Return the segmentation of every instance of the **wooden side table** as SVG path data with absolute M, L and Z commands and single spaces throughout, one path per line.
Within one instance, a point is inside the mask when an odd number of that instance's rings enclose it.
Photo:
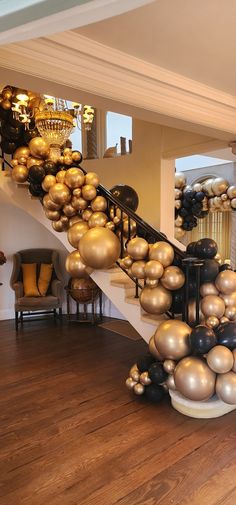
M 71 294 L 72 290 L 75 293 L 76 289 L 71 290 L 69 286 L 66 286 L 65 288 L 67 295 L 67 316 L 69 321 L 81 322 L 85 323 L 86 322 L 90 323 L 95 324 L 102 321 L 103 317 L 102 306 L 102 293 L 101 289 L 96 286 L 96 288 L 91 290 L 92 295 L 90 300 L 86 302 L 81 302 L 73 297 Z M 71 298 L 76 304 L 76 310 L 75 317 L 70 317 L 74 315 L 71 312 Z M 99 306 L 99 314 L 95 310 L 96 300 L 98 300 Z M 88 310 L 88 306 L 91 305 L 91 316 Z M 78 291 L 84 291 L 82 290 L 77 290 Z

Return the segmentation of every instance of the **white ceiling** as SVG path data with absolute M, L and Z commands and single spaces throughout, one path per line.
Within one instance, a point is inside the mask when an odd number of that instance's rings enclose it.
M 235 63 L 236 45 L 236 31 L 235 27 L 236 15 L 236 0 L 157 0 L 150 4 L 133 11 L 75 30 L 79 33 L 97 41 L 178 73 L 229 93 L 236 95 L 236 67 Z

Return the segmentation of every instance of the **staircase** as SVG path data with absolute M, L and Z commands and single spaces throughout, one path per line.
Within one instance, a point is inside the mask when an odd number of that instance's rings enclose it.
M 135 295 L 136 293 L 135 284 L 117 265 L 112 268 L 107 270 L 92 271 L 91 277 L 121 313 L 125 319 L 129 321 L 130 323 L 147 343 L 156 329 L 161 322 L 169 316 L 163 315 L 157 316 L 144 313 L 140 305 L 139 300 Z M 9 200 L 15 206 L 23 210 L 32 216 L 50 231 L 66 248 L 70 252 L 75 249 L 68 242 L 66 233 L 58 233 L 52 228 L 51 223 L 45 216 L 43 209 L 38 199 L 29 196 L 27 189 L 27 185 L 20 184 L 16 185 L 12 180 L 8 172 L 0 171 L 0 194 Z M 154 230 L 131 211 L 128 211 L 131 219 L 135 219 L 138 225 L 145 226 L 147 237 L 153 232 L 156 236 L 156 240 L 163 239 L 163 235 Z M 111 200 L 111 204 L 117 204 L 117 200 L 104 188 L 100 186 L 102 194 Z M 178 250 L 174 245 L 175 252 L 183 256 L 183 252 Z M 122 211 L 127 212 L 126 208 L 122 209 L 122 205 L 118 204 Z

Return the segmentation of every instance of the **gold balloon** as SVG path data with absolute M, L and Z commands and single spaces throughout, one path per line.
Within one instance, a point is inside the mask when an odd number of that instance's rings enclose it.
M 77 215 L 73 216 L 69 219 L 69 227 L 73 226 L 74 224 L 78 222 L 82 222 L 83 220 L 81 216 Z
M 213 179 L 212 186 L 212 190 L 215 195 L 220 196 L 221 194 L 226 192 L 229 186 L 229 185 L 228 181 L 220 177 L 216 177 L 218 178 Z
M 162 314 L 169 310 L 171 306 L 172 301 L 172 297 L 171 293 L 162 286 L 158 285 L 156 288 L 144 287 L 141 292 L 140 297 L 140 304 L 144 311 L 148 313 L 155 314 Z
M 214 347 L 208 352 L 207 357 L 207 363 L 208 365 L 211 369 L 212 370 L 217 373 L 226 373 L 232 369 L 234 360 L 232 352 L 226 347 L 222 345 L 217 345 Z
M 57 210 L 53 210 L 45 209 L 45 214 L 48 219 L 52 221 L 58 221 L 60 219 L 61 215 L 61 213 Z
M 60 170 L 56 175 L 56 182 L 60 183 L 64 183 L 66 172 L 65 170 Z
M 228 404 L 235 405 L 236 405 L 236 374 L 232 371 L 229 372 L 224 374 L 222 374 L 218 375 L 216 382 L 216 392 L 219 398 L 224 402 Z
M 67 170 L 66 173 L 65 177 L 64 182 L 69 188 L 73 189 L 80 188 L 84 183 L 85 177 L 81 169 L 80 169 L 76 167 L 72 167 Z
M 140 383 L 139 383 L 135 385 L 133 389 L 133 390 L 136 395 L 140 395 L 144 394 L 145 388 L 145 386 Z
M 231 203 L 231 207 L 234 209 L 236 209 L 236 198 L 234 198 L 229 202 Z
M 130 256 L 125 256 L 122 260 L 123 266 L 128 269 L 129 268 L 132 266 L 133 260 Z
M 69 188 L 64 184 L 60 183 L 56 183 L 50 188 L 49 193 L 50 198 L 56 203 L 60 205 L 64 205 L 70 202 L 71 198 L 71 194 Z
M 123 221 L 123 233 L 124 237 L 128 238 L 130 232 L 130 237 L 132 238 L 136 233 L 137 226 L 135 221 L 131 219 L 125 218 Z
M 94 212 L 89 219 L 88 224 L 90 228 L 99 227 L 104 227 L 106 224 L 108 220 L 108 219 L 105 213 L 101 212 Z
M 65 223 L 60 219 L 57 221 L 53 221 L 52 224 L 53 229 L 58 232 L 62 232 L 67 230 L 67 226 L 66 223 Z
M 159 261 L 155 260 L 149 260 L 145 265 L 145 276 L 150 279 L 157 280 L 161 278 L 164 272 L 164 269 L 162 265 Z
M 27 168 L 30 169 L 31 167 L 32 166 L 36 166 L 34 165 L 41 166 L 43 164 L 44 160 L 42 159 L 32 157 L 28 157 L 30 158 L 27 158 Z
M 218 295 L 219 293 L 214 283 L 208 282 L 207 283 L 203 283 L 200 288 L 200 293 L 201 297 L 204 297 L 208 295 Z
M 120 255 L 121 249 L 120 243 L 118 239 L 114 233 L 106 228 L 100 227 L 96 227 L 90 229 L 81 239 L 79 245 L 79 249 L 83 262 L 92 268 L 99 269 L 106 269 L 111 267 L 118 259 Z
M 213 295 L 207 295 L 202 299 L 201 304 L 201 310 L 205 317 L 214 316 L 218 318 L 219 319 L 224 315 L 225 309 L 225 305 L 223 300 L 219 296 Z
M 129 374 L 131 378 L 137 382 L 139 382 L 140 377 L 140 373 L 137 367 L 137 366 L 134 365 L 131 369 Z
M 19 163 L 18 159 L 12 159 L 10 163 L 12 167 L 14 167 L 18 165 Z
M 65 149 L 64 147 L 63 154 L 63 155 L 67 155 L 72 156 L 72 149 L 68 147 L 66 147 Z
M 20 165 L 26 165 L 27 161 L 27 158 L 22 156 L 18 158 L 18 161 Z
M 129 390 L 133 390 L 134 386 L 138 383 L 131 378 L 132 377 L 128 377 L 126 380 L 126 386 Z
M 93 213 L 92 209 L 89 208 L 85 209 L 82 213 L 82 217 L 84 221 L 89 221 L 89 220 Z
M 167 384 L 168 389 L 172 390 L 176 390 L 175 379 L 174 381 L 174 376 L 172 373 L 171 376 L 170 374 L 165 382 L 166 386 Z
M 145 259 L 147 255 L 149 250 L 149 246 L 147 241 L 145 239 L 138 237 L 132 239 L 128 242 L 127 249 L 127 253 L 135 260 L 140 260 Z
M 215 385 L 216 375 L 201 358 L 190 356 L 182 359 L 177 365 L 175 369 L 174 377 L 176 388 L 182 395 L 191 400 L 196 401 L 203 401 L 207 400 L 213 396 L 215 391 Z
M 175 209 L 179 210 L 182 206 L 182 201 L 180 199 L 176 199 L 175 202 Z
M 82 260 L 79 251 L 76 250 L 72 252 L 67 256 L 65 266 L 67 271 L 71 276 L 73 278 L 85 278 L 93 271 L 87 267 Z
M 152 356 L 153 356 L 159 361 L 163 361 L 163 359 L 156 347 L 154 337 L 154 335 L 153 335 L 150 340 L 149 343 L 149 350 Z
M 175 266 L 170 266 L 166 268 L 165 268 L 163 276 L 161 278 L 161 282 L 163 286 L 167 289 L 171 290 L 175 290 L 179 289 L 184 285 L 185 281 L 185 276 L 183 272 L 179 267 Z
M 213 328 L 213 329 L 218 327 L 220 323 L 220 321 L 217 317 L 213 316 L 209 316 L 206 320 L 206 325 L 209 327 Z
M 180 227 L 182 226 L 184 221 L 183 219 L 184 218 L 178 215 L 176 219 L 175 220 L 175 227 Z
M 88 202 L 81 197 L 73 196 L 71 200 L 71 204 L 73 207 L 75 209 L 79 211 L 80 210 L 85 210 L 88 206 Z
M 1 107 L 5 110 L 10 110 L 12 105 L 10 100 L 6 99 L 4 99 L 3 101 L 2 99 L 0 106 L 1 104 Z
M 141 373 L 140 378 L 140 383 L 144 385 L 145 386 L 151 384 L 152 381 L 151 380 L 149 376 L 148 371 L 144 371 L 146 372 Z
M 202 185 L 203 191 L 209 196 L 214 196 L 214 191 L 213 193 L 212 187 L 213 179 L 207 179 Z
M 30 152 L 33 157 L 46 159 L 48 157 L 49 153 L 49 146 L 45 140 L 41 137 L 35 137 L 30 140 L 29 145 Z
M 71 166 L 73 162 L 72 159 L 72 157 L 68 155 L 65 155 L 63 159 L 63 161 L 64 159 L 63 164 L 67 166 Z
M 163 364 L 163 367 L 166 372 L 170 374 L 173 374 L 176 366 L 176 362 L 175 361 L 170 359 L 166 359 Z
M 81 188 L 75 188 L 73 191 L 73 196 L 77 197 L 77 198 L 81 197 L 82 193 L 82 192 Z
M 69 243 L 76 249 L 78 248 L 79 242 L 82 237 L 89 229 L 89 227 L 87 223 L 83 221 L 81 221 L 76 223 L 68 229 L 67 236 Z
M 115 231 L 115 224 L 111 221 L 110 221 L 106 223 L 105 227 L 111 230 L 111 231 Z
M 202 184 L 200 183 L 195 183 L 193 186 L 193 190 L 197 192 L 201 192 L 202 190 Z
M 132 265 L 130 270 L 132 276 L 137 278 L 138 279 L 144 279 L 145 275 L 145 261 L 141 260 L 137 260 L 139 261 L 134 261 Z
M 177 240 L 179 240 L 185 236 L 185 230 L 180 227 L 175 227 L 174 231 L 174 235 Z
M 13 95 L 11 88 L 4 88 L 2 92 L 3 99 L 4 99 L 8 100 L 12 98 L 12 93 Z
M 236 307 L 236 293 L 235 291 L 230 294 L 220 294 L 220 296 L 223 300 L 225 304 L 226 307 Z
M 230 200 L 231 199 L 236 198 L 236 186 L 232 186 L 234 185 L 230 186 L 227 190 L 227 194 Z
M 139 372 L 136 362 L 131 368 L 129 372 L 129 376 L 133 377 L 132 376 L 132 372 L 134 371 L 138 371 Z
M 174 259 L 174 250 L 172 246 L 166 242 L 162 241 L 153 244 L 149 253 L 149 259 L 152 260 L 156 260 L 160 262 L 163 266 L 163 267 L 167 267 L 171 265 Z
M 82 160 L 82 155 L 79 151 L 76 151 L 72 152 L 72 158 L 73 162 L 80 163 Z
M 236 350 L 235 348 L 232 352 L 234 361 L 233 364 L 232 371 L 236 373 Z
M 49 192 L 50 188 L 56 184 L 56 177 L 50 174 L 45 176 L 43 181 L 42 183 L 42 187 L 44 191 Z
M 30 154 L 30 149 L 28 147 L 22 146 L 23 147 L 18 147 L 15 151 L 13 155 L 14 160 L 15 159 L 18 159 L 22 157 L 27 158 L 29 158 Z
M 186 179 L 184 174 L 180 172 L 176 172 L 175 175 L 175 188 L 177 188 L 182 189 L 186 184 Z
M 60 210 L 61 206 L 53 202 L 50 197 L 49 194 L 46 194 L 43 198 L 43 205 L 45 208 L 49 210 L 54 211 Z
M 71 204 L 69 204 L 71 203 L 67 204 L 63 206 L 63 210 L 64 214 L 68 217 L 72 217 L 75 216 L 77 211 L 73 208 Z
M 95 187 L 91 184 L 85 184 L 82 188 L 82 197 L 86 200 L 90 201 L 92 200 L 96 197 L 97 191 Z
M 60 219 L 63 224 L 66 228 L 67 230 L 69 226 L 69 220 L 67 216 L 63 215 L 62 215 Z
M 221 199 L 222 201 L 226 201 L 228 199 L 228 195 L 226 193 L 222 193 L 224 194 L 221 194 Z
M 24 165 L 17 165 L 12 169 L 11 176 L 14 181 L 18 183 L 23 183 L 27 181 L 28 175 L 28 170 L 26 166 Z
M 104 212 L 107 208 L 107 203 L 106 199 L 102 196 L 96 196 L 92 202 L 91 203 L 91 207 L 94 213 L 95 212 L 99 211 Z
M 226 322 L 229 322 L 229 319 L 225 316 L 224 316 L 220 319 L 220 323 L 223 324 Z
M 99 179 L 98 175 L 94 172 L 88 172 L 85 177 L 85 184 L 88 185 L 92 185 L 96 188 L 98 187 L 99 183 Z M 73 159 L 73 156 L 72 157 Z
M 231 294 L 236 291 L 236 272 L 230 270 L 227 270 L 220 272 L 216 278 L 215 283 L 216 286 L 218 290 L 222 293 L 226 295 Z
M 165 359 L 178 360 L 188 355 L 190 352 L 189 336 L 191 332 L 191 327 L 184 322 L 177 320 L 168 320 L 162 322 L 157 329 L 154 336 L 155 342 L 156 347 L 160 353 Z
M 121 222 L 121 221 L 120 217 L 116 216 L 115 216 L 113 220 L 114 224 L 117 225 Z
M 182 191 L 180 189 L 176 188 L 175 189 L 175 200 L 180 200 L 182 196 Z
M 229 320 L 234 321 L 236 318 L 236 307 L 230 306 L 225 309 L 225 314 L 224 314 Z
M 159 281 L 158 279 L 151 279 L 147 278 L 145 282 L 145 285 L 152 288 L 156 287 L 158 285 Z

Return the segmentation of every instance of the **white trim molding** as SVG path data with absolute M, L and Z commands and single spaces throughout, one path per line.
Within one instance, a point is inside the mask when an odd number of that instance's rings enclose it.
M 227 141 L 235 139 L 236 131 L 236 97 L 147 62 L 120 51 L 104 45 L 71 31 L 44 38 L 13 44 L 0 48 L 0 65 L 5 68 L 38 78 L 49 80 L 55 83 L 144 110 L 152 113 L 152 122 L 155 114 L 183 121 L 192 125 L 199 125 L 214 133 L 215 138 L 223 138 Z

